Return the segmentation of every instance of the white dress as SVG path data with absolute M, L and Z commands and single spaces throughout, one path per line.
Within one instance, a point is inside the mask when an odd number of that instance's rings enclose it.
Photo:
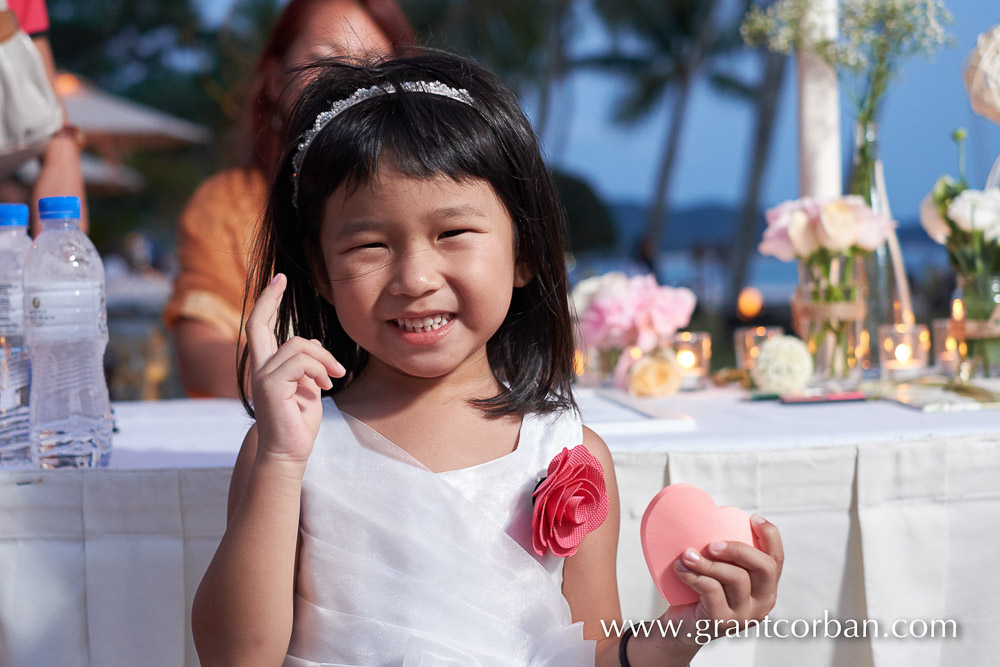
M 570 411 L 551 416 L 526 414 L 514 452 L 477 466 L 440 473 L 432 472 L 368 426 L 338 410 L 331 398 L 324 399 L 324 417 L 303 480 L 300 527 L 299 568 L 296 584 L 294 627 L 285 666 L 425 667 L 594 667 L 596 642 L 582 639 L 582 623 L 572 623 L 569 606 L 561 591 L 563 560 L 550 554 L 538 558 L 531 546 L 531 493 L 556 454 L 583 442 L 580 417 Z

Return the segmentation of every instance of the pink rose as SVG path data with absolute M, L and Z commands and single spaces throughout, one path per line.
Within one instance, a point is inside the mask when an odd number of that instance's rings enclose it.
M 548 550 L 558 557 L 566 557 L 574 555 L 583 538 L 602 524 L 608 515 L 609 503 L 603 469 L 599 461 L 582 444 L 570 449 L 565 448 L 553 458 L 548 467 L 547 474 L 533 492 L 532 545 L 538 556 L 544 556 Z
M 762 254 L 774 256 L 782 261 L 791 261 L 798 257 L 807 257 L 818 249 L 818 242 L 816 236 L 820 211 L 818 203 L 809 197 L 784 202 L 766 211 L 768 225 L 758 249 Z
M 633 335 L 635 305 L 626 292 L 616 298 L 610 295 L 598 293 L 593 299 L 580 319 L 580 330 L 584 343 L 589 347 L 596 349 L 606 349 L 612 347 L 623 347 L 631 342 Z
M 635 317 L 637 333 L 636 345 L 646 352 L 653 350 L 678 330 L 688 325 L 696 304 L 696 298 L 693 292 L 686 288 L 674 288 L 666 286 L 657 286 L 653 277 L 649 276 L 650 286 Z
M 619 274 L 604 282 L 592 297 L 579 318 L 579 329 L 583 343 L 587 348 L 600 350 L 638 345 L 645 351 L 653 350 L 660 342 L 688 324 L 696 302 L 693 292 L 687 289 L 658 286 L 653 275 L 644 275 L 627 278 Z
M 820 209 L 820 223 L 817 227 L 817 240 L 822 247 L 834 253 L 844 253 L 856 244 L 858 236 L 857 221 L 855 215 L 856 207 L 852 207 L 846 198 L 838 198 L 825 202 Z
M 860 196 L 849 196 L 845 198 L 856 222 L 856 245 L 864 251 L 874 252 L 886 241 L 890 234 L 896 227 L 895 221 L 888 217 L 877 214 Z
M 924 197 L 920 204 L 919 211 L 921 225 L 930 237 L 937 243 L 943 245 L 947 242 L 951 230 L 946 220 L 942 217 L 935 201 L 933 193 Z

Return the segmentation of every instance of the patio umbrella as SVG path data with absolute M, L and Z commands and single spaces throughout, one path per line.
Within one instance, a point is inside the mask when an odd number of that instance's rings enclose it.
M 207 143 L 211 137 L 208 129 L 159 110 L 103 91 L 76 75 L 64 71 L 57 76 L 55 88 L 63 100 L 69 118 L 85 132 L 88 145 L 93 147 L 110 161 L 115 162 L 127 153 L 140 148 L 166 148 L 184 144 Z

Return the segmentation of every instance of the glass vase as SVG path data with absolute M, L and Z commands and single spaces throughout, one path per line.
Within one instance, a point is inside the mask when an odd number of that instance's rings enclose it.
M 870 369 L 872 377 L 876 375 L 879 368 L 879 355 L 869 349 L 870 345 L 864 343 L 873 339 L 880 326 L 906 321 L 900 310 L 900 302 L 897 298 L 898 288 L 890 243 L 888 240 L 864 258 L 864 270 L 866 278 L 864 335 L 863 348 L 859 363 L 865 369 Z M 855 144 L 851 185 L 851 193 L 862 197 L 877 215 L 891 216 L 878 149 L 877 123 L 871 121 L 858 124 L 855 129 Z
M 598 386 L 605 388 L 610 388 L 614 387 L 615 372 L 618 362 L 624 350 L 621 348 L 616 347 L 598 350 Z
M 1000 275 L 996 274 L 958 275 L 956 289 L 952 299 L 952 318 L 950 324 L 959 343 L 958 348 L 959 356 L 956 376 L 959 381 L 965 382 L 978 377 L 1000 377 Z
M 850 254 L 821 257 L 802 262 L 799 267 L 799 284 L 792 300 L 793 323 L 798 334 L 805 343 L 813 357 L 815 369 L 810 387 L 830 392 L 849 391 L 857 387 L 862 377 L 862 357 L 865 351 L 863 331 L 865 312 L 865 274 L 863 262 Z

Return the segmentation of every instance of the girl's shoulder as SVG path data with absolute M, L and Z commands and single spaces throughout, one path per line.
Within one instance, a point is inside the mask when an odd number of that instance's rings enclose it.
M 518 447 L 534 454 L 539 463 L 544 463 L 543 467 L 547 467 L 549 461 L 564 448 L 570 449 L 583 443 L 583 424 L 579 413 L 571 409 L 564 409 L 549 413 L 527 413 L 524 417 Z

